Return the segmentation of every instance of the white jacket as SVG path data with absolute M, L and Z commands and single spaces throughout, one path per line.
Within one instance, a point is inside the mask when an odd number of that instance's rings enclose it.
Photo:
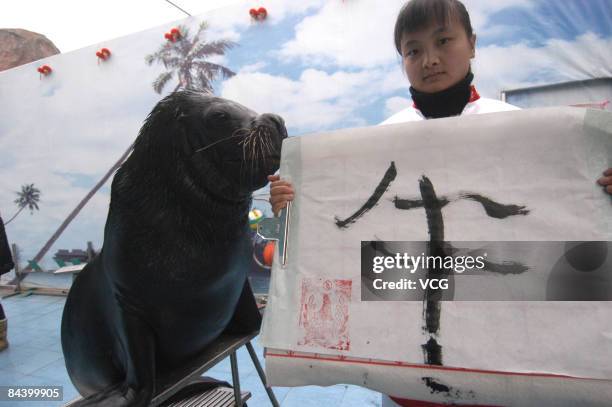
M 488 113 L 515 110 L 520 110 L 520 108 L 498 100 L 483 98 L 479 96 L 474 87 L 472 87 L 472 93 L 469 101 L 464 108 L 461 115 L 466 115 Z M 425 120 L 426 119 L 420 111 L 414 105 L 404 109 L 380 123 L 380 125 L 392 124 L 413 121 Z

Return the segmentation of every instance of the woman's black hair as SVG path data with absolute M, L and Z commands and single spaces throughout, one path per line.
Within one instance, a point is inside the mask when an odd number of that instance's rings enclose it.
M 458 0 L 410 0 L 403 6 L 398 15 L 395 26 L 394 33 L 395 44 L 397 52 L 401 55 L 401 40 L 404 33 L 410 33 L 415 32 L 427 27 L 431 22 L 435 21 L 441 24 L 446 24 L 454 17 L 458 18 L 465 30 L 468 38 L 472 38 L 473 32 L 469 15 L 464 5 Z

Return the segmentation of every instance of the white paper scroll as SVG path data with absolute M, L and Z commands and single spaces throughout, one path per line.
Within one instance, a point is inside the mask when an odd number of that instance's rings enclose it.
M 283 145 L 281 176 L 291 180 L 295 188 L 286 267 L 275 260 L 261 341 L 267 348 L 266 370 L 271 385 L 290 385 L 352 383 L 402 397 L 442 402 L 510 404 L 514 400 L 524 400 L 516 405 L 575 405 L 576 399 L 603 405 L 612 398 L 612 302 L 442 302 L 436 341 L 441 348 L 442 366 L 425 365 L 423 347 L 432 336 L 425 331 L 423 302 L 362 302 L 360 292 L 360 244 L 362 240 L 404 241 L 429 240 L 424 208 L 404 212 L 394 207 L 393 197 L 419 197 L 419 179 L 425 175 L 431 181 L 438 196 L 452 197 L 467 190 L 500 202 L 527 206 L 529 214 L 498 219 L 487 216 L 482 206 L 468 200 L 457 200 L 443 208 L 445 241 L 531 241 L 612 240 L 612 201 L 595 182 L 603 170 L 612 166 L 612 113 L 570 108 L 553 108 L 489 114 L 347 130 L 288 139 Z M 392 161 L 398 174 L 375 206 L 345 228 L 339 228 L 334 220 L 349 217 L 369 199 Z

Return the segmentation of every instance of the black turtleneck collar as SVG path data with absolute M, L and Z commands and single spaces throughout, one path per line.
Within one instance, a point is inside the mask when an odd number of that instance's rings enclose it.
M 434 93 L 426 93 L 418 91 L 411 87 L 410 90 L 415 106 L 419 109 L 426 118 L 439 118 L 460 115 L 470 98 L 471 90 L 470 86 L 474 76 L 470 70 L 463 80 L 447 89 Z

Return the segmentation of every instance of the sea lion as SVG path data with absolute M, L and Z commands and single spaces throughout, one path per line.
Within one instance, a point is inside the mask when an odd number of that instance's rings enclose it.
M 126 406 L 147 406 L 155 394 L 155 381 L 192 357 L 223 332 L 231 318 L 244 287 L 249 264 L 248 214 L 252 192 L 267 184 L 266 176 L 279 168 L 281 142 L 287 135 L 283 120 L 274 114 L 258 114 L 235 102 L 191 91 L 180 91 L 172 94 L 159 102 L 145 120 L 131 154 L 114 176 L 102 250 L 82 271 L 73 283 L 64 308 L 61 332 L 62 346 L 68 373 L 77 390 L 84 396 L 83 405 Z

